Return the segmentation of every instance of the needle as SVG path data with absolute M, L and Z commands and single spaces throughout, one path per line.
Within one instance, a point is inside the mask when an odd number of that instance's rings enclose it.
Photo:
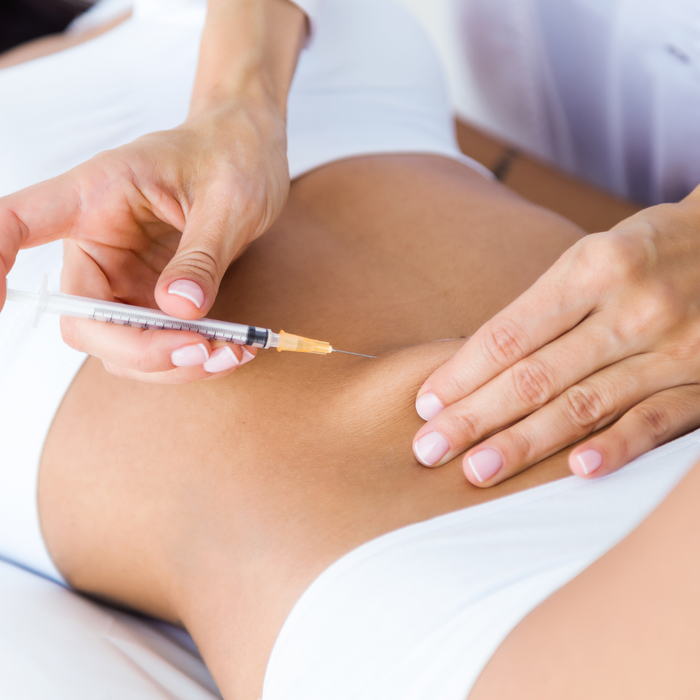
M 358 356 L 364 357 L 372 359 L 376 359 L 376 357 L 358 353 L 356 353 L 348 351 L 344 351 L 333 348 L 333 352 L 339 352 L 344 354 L 348 354 Z

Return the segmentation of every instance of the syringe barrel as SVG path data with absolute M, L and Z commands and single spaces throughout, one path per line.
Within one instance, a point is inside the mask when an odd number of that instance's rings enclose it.
M 288 351 L 319 354 L 328 354 L 334 351 L 332 346 L 325 342 L 281 332 L 277 334 L 265 328 L 208 319 L 186 320 L 170 316 L 158 310 L 59 293 L 49 292 L 47 288 L 48 281 L 46 278 L 39 294 L 8 290 L 7 300 L 34 304 L 37 308 L 37 321 L 43 312 L 147 329 L 185 330 L 197 333 L 208 339 L 265 349 L 274 347 L 281 351 Z
M 51 313 L 143 328 L 171 330 L 186 330 L 197 333 L 209 339 L 261 348 L 268 347 L 268 338 L 271 332 L 267 329 L 210 319 L 187 320 L 169 316 L 161 311 L 114 302 L 102 301 L 58 293 L 49 293 L 44 310 Z
M 95 300 L 74 296 L 58 293 L 48 293 L 43 311 L 50 313 L 69 316 L 79 318 L 91 318 L 95 307 Z M 103 302 L 105 305 L 111 302 Z

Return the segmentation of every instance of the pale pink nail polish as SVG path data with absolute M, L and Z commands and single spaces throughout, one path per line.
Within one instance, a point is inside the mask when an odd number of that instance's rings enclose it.
M 254 359 L 257 356 L 252 353 L 246 348 L 244 346 L 243 351 L 243 356 L 240 363 L 242 365 Z
M 168 294 L 176 295 L 187 299 L 193 303 L 198 309 L 201 308 L 204 301 L 204 294 L 201 288 L 195 283 L 189 280 L 177 280 L 169 285 L 168 290 Z
M 177 367 L 185 367 L 201 365 L 205 363 L 209 358 L 209 351 L 205 344 L 198 344 L 184 346 L 173 351 L 171 355 L 171 363 Z
M 588 475 L 597 470 L 602 465 L 603 457 L 601 453 L 593 448 L 579 453 L 576 457 L 580 465 L 584 475 Z
M 416 410 L 419 415 L 423 420 L 428 421 L 440 413 L 444 408 L 444 406 L 434 393 L 426 393 L 417 399 L 415 404 Z
M 209 360 L 203 364 L 204 370 L 210 373 L 215 373 L 227 370 L 240 364 L 240 362 L 232 350 L 229 346 L 225 346 L 214 351 Z
M 426 466 L 432 466 L 440 461 L 446 455 L 449 450 L 449 444 L 445 437 L 437 432 L 431 432 L 421 437 L 414 445 L 414 452 L 418 460 Z
M 480 484 L 492 478 L 503 466 L 503 459 L 499 452 L 493 449 L 488 448 L 478 451 L 467 458 L 467 462 L 473 474 Z

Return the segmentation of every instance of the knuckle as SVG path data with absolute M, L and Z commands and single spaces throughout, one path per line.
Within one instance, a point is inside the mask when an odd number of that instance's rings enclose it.
M 553 382 L 547 372 L 538 362 L 528 361 L 515 366 L 512 373 L 512 388 L 515 396 L 522 404 L 538 408 L 547 403 L 553 394 Z
M 453 371 L 443 378 L 444 384 L 440 389 L 439 393 L 442 398 L 447 397 L 455 397 L 462 398 L 466 396 L 473 390 L 472 381 L 467 374 L 458 367 L 457 371 Z
M 515 324 L 510 321 L 503 320 L 490 327 L 484 335 L 482 342 L 484 355 L 500 367 L 508 367 L 523 357 L 524 334 Z
M 508 434 L 510 444 L 509 453 L 509 464 L 519 466 L 528 464 L 536 460 L 536 447 L 532 439 L 533 436 L 521 430 L 513 429 Z
M 577 428 L 592 429 L 605 417 L 606 413 L 604 400 L 598 391 L 592 387 L 579 385 L 571 388 L 564 395 L 564 405 L 566 414 L 570 422 Z
M 177 270 L 177 274 L 186 277 L 193 276 L 197 278 L 206 280 L 213 288 L 218 288 L 218 281 L 222 276 L 222 269 L 223 265 L 228 264 L 217 255 L 209 252 L 201 247 L 193 250 L 187 251 L 186 258 L 173 264 L 173 268 Z M 212 235 L 211 247 L 205 239 L 205 246 L 209 247 L 213 250 L 217 250 L 217 243 Z
M 633 308 L 627 311 L 624 318 L 620 323 L 619 334 L 626 343 L 633 343 L 642 339 L 646 339 L 663 337 L 683 320 L 685 314 L 684 301 L 679 293 L 669 285 L 659 281 L 655 281 L 646 285 L 646 289 L 638 295 Z
M 478 421 L 473 414 L 468 411 L 462 410 L 450 415 L 451 424 L 449 432 L 451 437 L 454 436 L 455 439 L 450 441 L 452 443 L 458 443 L 465 444 L 474 442 L 481 437 L 481 427 Z
M 682 297 L 671 285 L 658 281 L 652 285 L 644 299 L 643 303 L 647 310 L 647 323 L 662 331 L 666 330 L 676 324 L 684 316 L 684 305 Z
M 635 411 L 644 429 L 648 431 L 655 440 L 661 440 L 667 436 L 671 429 L 671 418 L 669 413 L 665 408 L 658 404 L 652 403 L 645 403 L 636 407 Z
M 649 254 L 647 246 L 640 244 L 639 239 L 629 237 L 619 233 L 606 232 L 602 234 L 595 234 L 589 237 L 582 246 L 583 256 L 590 274 L 596 278 L 605 280 L 610 284 L 630 283 L 640 278 L 648 264 Z
M 144 374 L 154 372 L 153 364 L 153 360 L 148 353 L 148 350 L 141 352 L 133 351 L 130 355 L 128 364 L 131 370 L 137 372 Z
M 163 351 L 160 346 L 158 331 L 148 330 L 142 330 L 140 338 L 141 342 L 128 345 L 128 356 L 126 359 L 126 363 L 131 369 L 140 373 L 151 373 L 158 370 L 159 360 Z M 168 366 L 168 362 L 163 363 Z

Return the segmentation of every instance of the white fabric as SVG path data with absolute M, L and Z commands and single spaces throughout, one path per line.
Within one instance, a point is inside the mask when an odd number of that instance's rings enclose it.
M 290 0 L 306 13 L 308 19 L 310 31 L 309 42 L 311 41 L 315 34 L 318 20 L 326 0 Z
M 0 315 L 0 483 L 0 557 L 61 582 L 62 578 L 48 554 L 40 528 L 37 503 L 37 475 L 43 446 L 54 416 L 71 382 L 85 359 L 84 355 L 73 350 L 61 341 L 58 316 L 44 315 L 38 327 L 33 329 L 34 315 L 21 306 L 8 303 Z M 57 242 L 22 253 L 8 279 L 8 286 L 38 292 L 44 273 L 49 274 L 51 290 L 58 291 L 62 257 L 62 244 Z
M 504 637 L 529 610 L 617 542 L 654 507 L 700 455 L 697 434 L 677 441 L 603 481 L 591 483 L 570 479 L 400 530 L 353 550 L 322 574 L 294 607 L 275 646 L 266 677 L 264 699 L 463 700 L 484 664 Z M 204 9 L 189 3 L 142 2 L 131 20 L 109 34 L 58 55 L 0 71 L 0 194 L 61 172 L 93 154 L 149 131 L 178 124 L 186 112 Z M 295 175 L 334 159 L 364 153 L 403 151 L 437 153 L 457 158 L 439 68 L 422 34 L 404 14 L 379 0 L 356 0 L 352 3 L 329 3 L 319 21 L 316 41 L 302 59 L 290 101 L 290 167 Z M 0 564 L 0 694 L 15 698 L 69 697 L 78 700 L 117 696 L 197 700 L 214 696 L 216 691 L 195 657 L 164 641 L 145 624 L 101 608 L 15 568 Z M 60 581 L 43 544 L 36 510 L 36 478 L 41 448 L 56 409 L 84 357 L 61 344 L 56 319 L 45 315 L 39 330 L 31 330 L 31 315 L 10 307 L 0 315 L 0 542 L 0 556 Z M 61 264 L 60 243 L 22 252 L 9 280 L 13 287 L 36 290 L 43 272 L 50 272 L 55 289 Z
M 700 430 L 648 454 L 617 473 L 594 482 L 572 477 L 395 531 L 357 548 L 324 571 L 302 596 L 289 615 L 276 642 L 266 673 L 262 700 L 465 700 L 484 666 L 511 630 L 535 607 L 630 533 L 656 506 L 700 458 Z
M 201 0 L 143 0 L 135 3 L 133 17 L 108 33 L 71 49 L 0 71 L 0 154 L 0 196 L 60 173 L 104 149 L 120 145 L 150 131 L 174 127 L 186 118 L 206 6 Z M 295 177 L 332 160 L 364 154 L 395 152 L 429 152 L 459 159 L 488 175 L 488 171 L 460 154 L 453 134 L 451 109 L 439 61 L 417 22 L 390 0 L 336 0 L 327 5 L 312 48 L 302 54 L 290 94 L 288 109 L 290 173 Z
M 99 605 L 41 578 L 0 561 L 0 696 L 5 700 L 212 700 L 221 698 L 216 686 L 189 637 L 179 630 Z
M 98 26 L 111 20 L 129 11 L 134 6 L 134 0 L 100 0 L 94 6 L 74 20 L 67 31 L 79 33 Z M 310 31 L 309 42 L 315 33 L 315 29 L 323 6 L 327 0 L 289 0 L 304 11 L 308 18 Z M 200 5 L 206 0 L 183 0 Z
M 290 0 L 303 10 L 311 21 L 317 21 L 322 8 L 326 1 L 327 0 Z
M 509 134 L 522 146 L 603 187 L 642 202 L 677 201 L 700 183 L 700 4 L 693 0 L 470 0 L 453 0 L 459 12 L 465 57 L 479 87 L 479 95 L 496 130 Z
M 73 34 L 79 34 L 96 28 L 120 17 L 131 11 L 133 4 L 133 0 L 98 0 L 92 7 L 80 15 L 67 27 L 66 32 Z
M 61 173 L 102 150 L 122 144 L 148 132 L 175 126 L 185 118 L 195 69 L 205 5 L 198 0 L 144 0 L 135 4 L 133 17 L 105 35 L 65 51 L 0 71 L 0 154 L 0 196 Z M 453 133 L 451 112 L 440 68 L 431 46 L 416 23 L 402 8 L 383 0 L 356 0 L 330 3 L 318 24 L 314 46 L 303 54 L 289 99 L 289 164 L 293 178 L 336 159 L 374 153 L 403 152 L 435 153 L 473 164 L 459 153 Z M 0 556 L 60 581 L 42 540 L 36 505 L 36 480 L 42 447 L 56 409 L 85 357 L 62 344 L 56 317 L 44 316 L 40 329 L 32 330 L 32 317 L 26 309 L 9 306 L 0 316 L 0 442 L 4 454 L 0 467 Z M 22 252 L 9 277 L 9 286 L 30 291 L 38 290 L 44 271 L 51 274 L 51 288 L 58 289 L 61 260 L 61 243 Z

